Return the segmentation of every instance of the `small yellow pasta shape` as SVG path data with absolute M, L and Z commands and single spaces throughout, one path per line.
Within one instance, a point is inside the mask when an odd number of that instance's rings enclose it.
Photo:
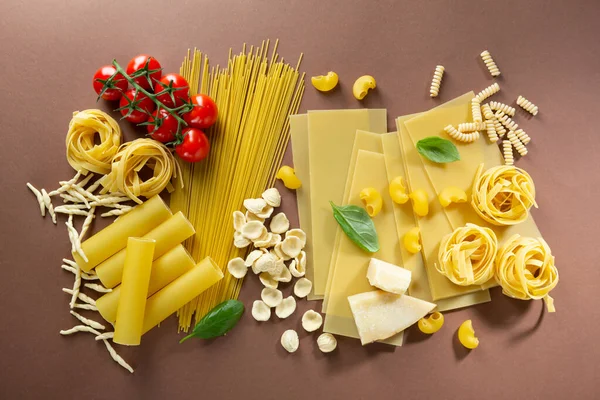
M 499 140 L 495 127 L 494 121 L 492 120 L 487 120 L 485 121 L 486 127 L 486 131 L 490 142 L 494 143 L 498 141 Z
M 435 333 L 441 329 L 444 323 L 444 317 L 442 313 L 436 311 L 427 317 L 423 318 L 418 321 L 418 326 L 420 331 L 426 334 L 431 334 Z
M 523 156 L 527 155 L 528 151 L 524 144 L 522 143 L 516 135 L 514 131 L 512 131 L 512 130 L 508 132 L 507 137 L 510 142 L 520 155 Z
M 467 202 L 467 195 L 464 190 L 454 186 L 450 186 L 442 190 L 438 196 L 438 198 L 442 207 L 448 207 L 452 203 L 463 203 Z
M 479 139 L 480 136 L 479 131 L 475 130 L 470 133 L 465 133 L 456 129 L 453 125 L 447 125 L 444 130 L 451 138 L 457 141 L 467 143 L 471 143 Z M 473 126 L 477 128 L 479 126 Z M 464 125 L 463 123 L 459 125 Z M 472 123 L 475 124 L 477 123 Z
M 516 114 L 516 109 L 503 103 L 494 101 L 490 101 L 489 104 L 490 109 L 496 111 L 501 111 L 508 115 L 512 117 Z
M 495 115 L 496 119 L 505 127 L 510 130 L 517 130 L 518 126 L 519 125 L 513 121 L 510 117 L 501 111 L 497 111 Z
M 356 99 L 361 100 L 366 96 L 369 90 L 376 88 L 376 83 L 375 78 L 369 75 L 365 75 L 358 78 L 355 82 L 353 86 L 353 94 Z
M 514 165 L 513 148 L 511 143 L 509 140 L 505 140 L 502 142 L 503 148 L 503 155 L 505 163 L 505 165 L 509 165 L 510 166 Z
M 429 199 L 428 195 L 426 191 L 422 189 L 417 189 L 409 194 L 409 197 L 412 201 L 413 209 L 414 213 L 418 216 L 423 217 L 427 215 L 429 211 Z
M 459 341 L 465 348 L 470 349 L 474 349 L 478 347 L 479 343 L 479 339 L 475 335 L 471 320 L 465 320 L 460 326 L 457 333 Z
M 402 176 L 398 176 L 392 180 L 389 185 L 389 192 L 390 196 L 395 203 L 400 204 L 405 204 L 409 199 L 407 192 L 407 189 Z
M 381 195 L 375 188 L 366 188 L 361 191 L 359 196 L 361 200 L 365 206 L 366 210 L 370 217 L 374 217 L 380 212 L 382 208 L 383 202 Z
M 420 227 L 414 227 L 405 234 L 403 238 L 403 243 L 405 247 L 410 253 L 415 254 L 421 251 L 420 236 Z
M 302 185 L 301 181 L 296 177 L 294 169 L 288 166 L 282 166 L 276 174 L 276 178 L 281 180 L 286 188 L 294 190 L 300 188 Z
M 471 105 L 472 113 L 472 117 L 474 122 L 482 122 L 483 120 L 481 107 L 481 103 L 477 98 L 473 98 L 472 101 Z
M 476 98 L 481 102 L 482 102 L 491 96 L 500 91 L 500 87 L 498 83 L 494 83 L 481 91 L 477 94 Z
M 339 79 L 337 73 L 330 71 L 325 75 L 321 75 L 312 77 L 311 80 L 312 85 L 318 90 L 322 92 L 327 92 L 333 90 L 337 86 Z
M 493 77 L 498 77 L 501 73 L 500 71 L 488 50 L 484 50 L 480 55 L 488 70 Z
M 538 106 L 537 106 L 522 96 L 519 95 L 517 99 L 517 105 L 518 105 L 525 110 L 535 116 L 538 112 Z
M 430 97 L 437 97 L 439 93 L 441 83 L 445 69 L 442 65 L 437 65 L 435 69 L 430 88 Z

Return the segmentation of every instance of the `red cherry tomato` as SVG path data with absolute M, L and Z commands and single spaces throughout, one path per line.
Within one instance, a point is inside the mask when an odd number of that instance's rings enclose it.
M 182 131 L 183 137 L 183 142 L 175 147 L 175 151 L 182 160 L 189 162 L 197 162 L 202 160 L 207 157 L 210 149 L 210 145 L 207 137 L 200 129 L 194 128 L 187 128 Z
M 149 122 L 159 121 L 154 125 L 147 125 L 147 130 L 152 138 L 163 143 L 166 143 L 174 141 L 178 128 L 178 122 L 174 116 L 164 109 L 154 111 L 149 118 Z
M 147 71 L 139 76 L 133 76 L 135 82 L 143 88 L 146 89 L 151 89 L 155 82 L 159 81 L 162 75 L 161 64 L 154 58 L 146 54 L 142 54 L 131 59 L 127 67 L 126 71 L 128 75 L 139 73 L 138 71 L 143 70 L 147 63 Z M 148 75 L 150 79 L 150 83 L 148 79 Z
M 147 121 L 149 116 L 155 108 L 154 102 L 147 96 L 141 92 L 137 92 L 137 97 L 135 89 L 128 89 L 123 95 L 120 101 L 120 107 L 135 107 L 136 108 L 126 119 L 131 122 L 137 124 Z M 129 113 L 129 109 L 125 108 L 119 110 L 124 117 Z
M 218 114 L 218 110 L 216 104 L 209 96 L 203 94 L 199 94 L 191 97 L 191 101 L 194 106 L 192 110 L 182 116 L 188 125 L 188 126 L 200 129 L 206 129 L 213 125 L 216 122 Z
M 110 82 L 107 82 L 116 71 L 113 65 L 106 65 L 97 70 L 93 78 L 93 87 L 96 93 L 100 95 L 106 83 L 108 87 L 101 96 L 103 99 L 111 101 L 118 100 L 122 97 L 122 93 L 127 90 L 128 83 L 121 74 L 116 75 Z
M 158 94 L 160 92 L 166 90 L 170 91 L 170 93 L 165 93 L 157 96 L 157 99 L 166 106 L 171 108 L 180 106 L 189 99 L 189 85 L 185 78 L 178 74 L 174 73 L 169 73 L 161 78 L 154 86 L 154 93 Z M 172 101 L 174 96 L 175 102 Z

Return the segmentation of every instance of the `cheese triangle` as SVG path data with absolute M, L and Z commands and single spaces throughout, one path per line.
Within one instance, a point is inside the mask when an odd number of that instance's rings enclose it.
M 349 304 L 363 345 L 388 338 L 404 330 L 412 325 L 425 316 L 434 309 L 437 305 L 406 295 L 398 295 L 381 291 L 377 291 L 367 292 L 358 294 L 348 297 Z

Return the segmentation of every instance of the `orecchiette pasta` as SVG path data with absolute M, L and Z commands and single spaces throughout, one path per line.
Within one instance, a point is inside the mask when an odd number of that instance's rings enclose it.
M 477 94 L 476 98 L 481 102 L 482 102 L 494 94 L 500 91 L 500 87 L 498 83 L 494 83 Z
M 503 153 L 505 164 L 506 165 L 510 165 L 510 166 L 514 165 L 514 160 L 512 146 L 511 142 L 508 140 L 504 140 L 502 144 L 503 146 Z
M 434 73 L 430 89 L 430 96 L 433 97 L 437 97 L 439 93 L 441 83 L 445 69 L 442 65 L 438 65 L 435 70 Z
M 483 61 L 488 69 L 490 73 L 493 77 L 499 76 L 501 73 L 495 62 L 487 49 L 480 54 L 480 55 Z
M 535 116 L 538 112 L 538 106 L 537 106 L 522 96 L 518 96 L 517 101 L 517 105 L 518 105 L 525 110 Z
M 509 131 L 507 135 L 507 137 L 513 146 L 521 156 L 525 156 L 528 152 L 526 147 L 525 146 L 517 137 L 514 131 Z
M 501 111 L 508 115 L 512 118 L 514 116 L 516 111 L 514 107 L 512 107 L 500 102 L 490 101 L 489 104 L 490 108 L 494 111 Z

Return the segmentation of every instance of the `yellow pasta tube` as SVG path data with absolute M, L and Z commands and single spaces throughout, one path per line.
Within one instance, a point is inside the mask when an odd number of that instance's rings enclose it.
M 277 171 L 276 178 L 281 180 L 286 188 L 294 190 L 299 188 L 303 185 L 296 175 L 294 169 L 288 166 L 283 166 Z
M 355 82 L 353 86 L 353 93 L 354 97 L 358 100 L 362 100 L 367 94 L 370 89 L 376 88 L 376 82 L 373 76 L 365 75 L 358 78 Z
M 426 334 L 432 334 L 440 330 L 444 323 L 444 317 L 442 313 L 436 311 L 427 317 L 423 318 L 418 321 L 418 326 L 421 331 Z
M 421 217 L 426 216 L 429 211 L 429 204 L 428 206 L 429 200 L 428 195 L 426 191 L 422 189 L 418 189 L 410 193 L 409 197 L 412 201 L 413 205 L 413 210 L 415 214 Z
M 398 176 L 392 180 L 389 185 L 389 190 L 390 196 L 395 203 L 400 204 L 405 204 L 409 199 L 403 177 L 402 176 Z
M 465 320 L 460 326 L 457 333 L 459 341 L 465 348 L 470 349 L 474 349 L 478 347 L 479 343 L 479 339 L 475 335 L 471 320 Z
M 86 263 L 76 251 L 73 254 L 74 259 L 83 271 L 88 272 L 107 259 L 121 250 L 125 248 L 129 237 L 141 237 L 165 221 L 172 216 L 170 209 L 159 196 L 154 196 L 144 203 L 135 207 L 135 208 L 99 232 L 82 243 L 81 247 L 88 260 Z
M 155 244 L 155 240 L 136 238 L 131 237 L 128 240 L 121 292 L 118 304 L 113 342 L 124 345 L 139 345 L 141 340 L 142 330 L 144 319 L 145 309 L 154 251 Z
M 374 217 L 380 212 L 382 208 L 383 202 L 381 195 L 375 188 L 366 188 L 361 191 L 359 196 L 361 200 L 365 206 L 366 210 L 370 217 Z
M 467 196 L 465 192 L 461 189 L 455 186 L 451 186 L 444 189 L 442 191 L 438 196 L 440 203 L 443 207 L 447 207 L 452 203 L 463 203 L 467 201 Z
M 147 332 L 164 320 L 178 309 L 202 293 L 207 289 L 223 278 L 224 275 L 219 267 L 210 257 L 207 257 L 193 268 L 178 278 L 149 298 L 146 304 L 146 309 L 143 327 L 143 333 Z
M 406 249 L 411 253 L 415 254 L 421 251 L 420 236 L 420 227 L 414 227 L 405 234 L 403 239 L 403 243 Z
M 194 260 L 181 244 L 180 244 L 162 256 L 156 259 L 152 264 L 150 279 L 148 289 L 147 297 L 149 297 L 186 272 L 195 266 Z M 103 318 L 108 322 L 114 324 L 117 314 L 117 308 L 121 293 L 121 286 L 117 286 L 110 292 L 102 296 L 96 300 L 96 307 Z
M 185 217 L 182 212 L 179 212 L 172 216 L 142 237 L 145 239 L 150 239 L 155 240 L 156 244 L 154 255 L 155 260 L 191 236 L 196 232 L 191 224 Z M 112 288 L 119 284 L 121 280 L 126 254 L 126 249 L 123 249 L 112 256 L 100 264 L 96 268 L 96 272 L 103 285 L 108 288 Z
M 333 90 L 337 85 L 339 79 L 337 73 L 331 71 L 326 75 L 321 75 L 312 77 L 311 80 L 312 85 L 318 90 L 322 92 L 327 92 Z

